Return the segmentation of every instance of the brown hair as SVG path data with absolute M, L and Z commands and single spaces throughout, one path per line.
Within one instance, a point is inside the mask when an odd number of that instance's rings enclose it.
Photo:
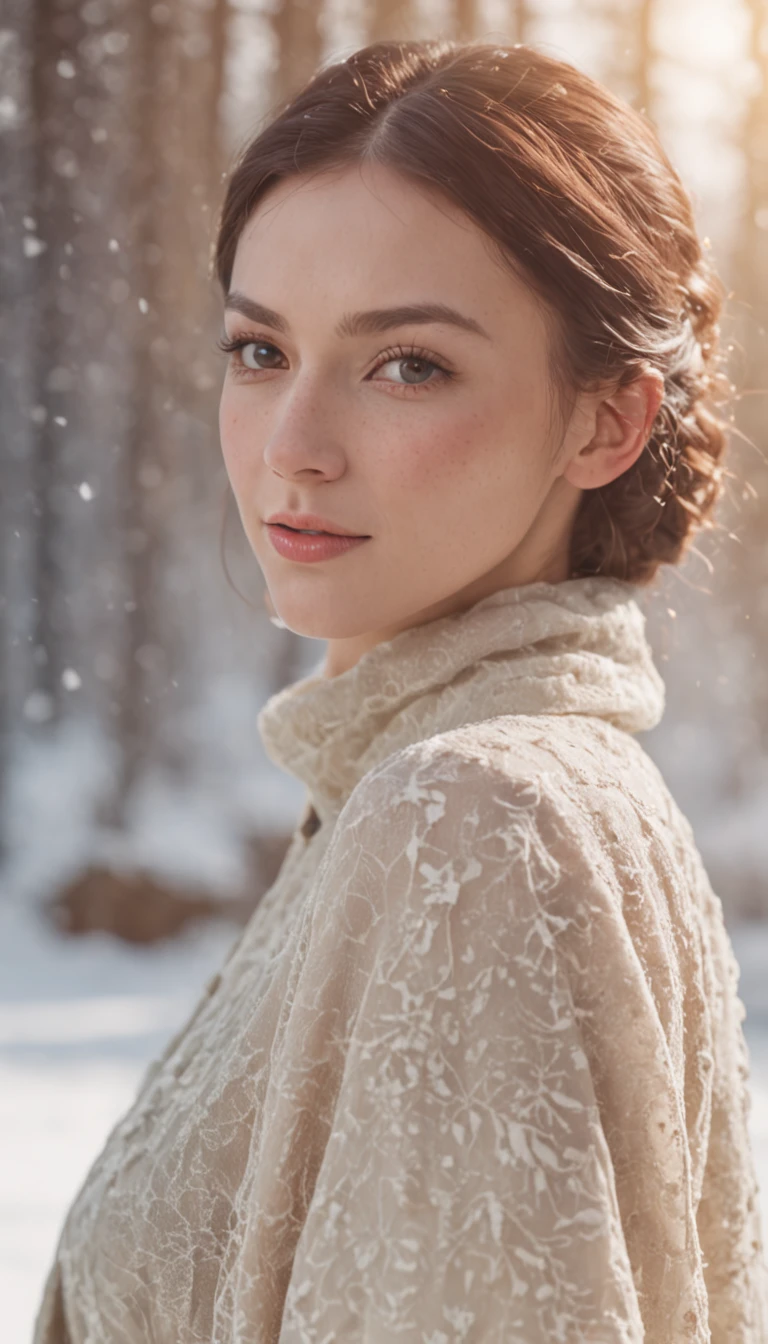
M 499 259 L 527 282 L 545 307 L 552 339 L 551 376 L 561 414 L 579 389 L 591 390 L 605 381 L 622 388 L 651 363 L 665 376 L 664 398 L 644 448 L 634 465 L 607 485 L 583 491 L 570 542 L 570 578 L 598 573 L 648 585 L 661 565 L 678 563 L 697 528 L 713 526 L 708 517 L 720 494 L 727 423 L 715 410 L 734 389 L 720 367 L 718 320 L 725 295 L 722 284 L 705 257 L 696 230 L 691 201 L 648 119 L 577 68 L 526 47 L 438 39 L 375 42 L 319 70 L 242 150 L 231 173 L 219 217 L 212 264 L 225 296 L 229 290 L 235 252 L 243 226 L 270 186 L 287 177 L 372 160 L 439 190 L 465 211 L 497 246 Z

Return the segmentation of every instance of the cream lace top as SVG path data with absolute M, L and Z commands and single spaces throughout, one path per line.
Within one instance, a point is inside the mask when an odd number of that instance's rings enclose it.
M 690 828 L 634 733 L 656 726 L 664 710 L 664 685 L 652 661 L 635 588 L 600 577 L 505 589 L 462 612 L 401 633 L 331 680 L 318 670 L 269 699 L 258 722 L 270 757 L 307 784 L 307 809 L 275 881 L 187 1023 L 147 1072 L 131 1109 L 112 1131 L 68 1214 L 38 1316 L 34 1344 L 638 1344 L 767 1344 L 768 1303 L 755 1173 L 748 1137 L 748 1070 L 737 964 Z

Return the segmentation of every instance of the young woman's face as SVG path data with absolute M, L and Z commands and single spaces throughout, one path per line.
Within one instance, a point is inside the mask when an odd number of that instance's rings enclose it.
M 500 267 L 484 234 L 459 209 L 379 164 L 279 182 L 256 209 L 239 240 L 225 316 L 226 337 L 248 343 L 231 355 L 220 402 L 220 432 L 225 463 L 247 537 L 260 565 L 277 615 L 297 634 L 330 640 L 328 670 L 332 674 L 352 664 L 362 651 L 403 629 L 462 608 L 498 588 L 544 579 L 567 579 L 567 538 L 581 491 L 564 479 L 562 455 L 554 451 L 547 334 L 542 313 L 529 288 Z M 368 539 L 312 564 L 290 553 L 267 521 L 276 512 L 318 515 L 329 524 Z M 420 306 L 446 309 L 425 319 L 405 312 L 387 318 L 387 310 Z M 461 316 L 461 324 L 448 320 L 448 309 Z

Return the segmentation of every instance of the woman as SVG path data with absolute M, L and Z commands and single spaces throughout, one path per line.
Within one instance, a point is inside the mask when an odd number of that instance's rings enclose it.
M 268 754 L 307 785 L 307 805 L 278 877 L 187 1024 L 148 1072 L 132 1109 L 113 1131 L 68 1215 L 37 1323 L 36 1344 L 267 1344 L 417 1344 L 765 1343 L 768 1313 L 758 1194 L 748 1135 L 748 1065 L 734 956 L 690 827 L 634 735 L 659 723 L 665 702 L 637 597 L 663 563 L 677 563 L 718 498 L 726 427 L 716 410 L 720 284 L 703 258 L 688 197 L 647 121 L 573 67 L 524 48 L 431 41 L 372 45 L 318 73 L 244 151 L 229 180 L 216 249 L 230 359 L 221 397 L 221 444 L 239 512 L 278 618 L 295 632 L 329 641 L 315 672 L 269 699 L 258 720 Z

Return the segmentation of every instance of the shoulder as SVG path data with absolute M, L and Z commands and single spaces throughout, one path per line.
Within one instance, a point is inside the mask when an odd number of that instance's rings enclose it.
M 613 774 L 619 779 L 626 754 L 621 751 L 623 734 L 598 720 L 577 716 L 505 715 L 444 731 L 395 751 L 367 772 L 353 790 L 339 819 L 345 822 L 399 809 L 404 813 L 425 808 L 433 817 L 440 802 L 448 804 L 451 798 L 488 807 L 514 804 L 540 807 L 543 811 L 560 808 L 566 811 L 580 781 Z
M 566 829 L 569 823 L 584 845 L 601 849 L 618 832 L 627 839 L 638 828 L 660 828 L 672 834 L 680 829 L 681 818 L 660 769 L 636 737 L 596 716 L 570 715 L 503 715 L 440 733 L 394 752 L 364 777 L 357 786 L 355 804 L 372 795 L 415 802 L 430 788 L 472 800 L 489 809 L 511 803 L 536 809 L 542 820 L 559 818 Z
M 564 787 L 559 766 L 550 759 L 551 736 L 540 715 L 539 724 L 501 739 L 493 722 L 434 736 L 398 750 L 370 770 L 359 782 L 339 815 L 319 872 L 313 900 L 318 930 L 329 931 L 329 946 L 338 950 L 353 929 L 353 962 L 370 970 L 381 955 L 397 980 L 402 979 L 405 949 L 413 951 L 413 968 L 453 967 L 451 984 L 462 971 L 520 963 L 518 985 L 530 973 L 540 990 L 562 974 L 578 983 L 580 995 L 600 994 L 606 965 L 625 965 L 628 945 L 623 892 L 627 864 L 635 888 L 649 868 L 638 818 L 630 801 L 605 806 L 599 782 L 587 794 Z
M 438 980 L 451 994 L 461 986 L 482 996 L 487 975 L 514 974 L 519 994 L 525 981 L 537 993 L 569 978 L 560 958 L 570 961 L 574 939 L 601 910 L 607 923 L 615 924 L 620 907 L 595 870 L 579 829 L 579 818 L 567 799 L 531 761 L 511 754 L 501 763 L 452 732 L 402 748 L 369 771 L 354 789 L 337 820 L 312 896 L 313 936 L 322 938 L 332 961 L 344 946 L 348 973 L 388 977 L 411 1002 Z
M 656 766 L 633 737 L 603 721 L 589 716 L 506 715 L 436 734 L 394 752 L 366 773 L 356 786 L 338 818 L 328 857 L 342 848 L 403 877 L 403 863 L 442 865 L 466 874 L 481 868 L 484 882 L 504 881 L 518 891 L 547 892 L 549 904 L 562 900 L 564 913 L 587 892 L 602 888 L 601 904 L 614 911 L 620 909 L 624 867 L 629 860 L 642 873 L 648 868 L 647 835 L 652 831 L 666 847 L 677 832 L 670 822 L 669 794 Z
M 367 772 L 353 790 L 339 818 L 339 823 L 358 822 L 367 818 L 373 821 L 386 816 L 391 823 L 398 815 L 412 819 L 419 814 L 427 825 L 437 825 L 451 806 L 460 805 L 468 812 L 476 805 L 493 806 L 495 801 L 538 797 L 546 785 L 547 763 L 544 755 L 526 751 L 523 743 L 502 743 L 496 733 L 488 732 L 484 724 L 451 730 L 398 749 Z
M 479 900 L 480 891 L 486 912 L 494 902 L 493 892 L 507 909 L 510 889 L 514 888 L 520 902 L 525 891 L 533 897 L 551 889 L 578 853 L 580 845 L 578 812 L 557 785 L 548 753 L 515 740 L 500 742 L 497 733 L 475 724 L 471 732 L 460 728 L 401 748 L 367 772 L 351 794 L 336 823 L 326 859 L 333 868 L 383 883 L 398 908 L 409 896 L 418 906 Z

